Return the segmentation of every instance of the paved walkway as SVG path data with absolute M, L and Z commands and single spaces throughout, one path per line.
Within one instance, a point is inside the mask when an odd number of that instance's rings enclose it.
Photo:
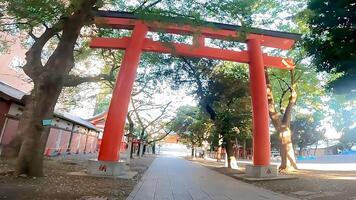
M 263 189 L 250 184 L 245 183 L 198 165 L 177 157 L 158 157 L 155 160 L 131 193 L 127 200 L 266 200 L 270 199 L 277 200 L 294 200 L 292 198 Z

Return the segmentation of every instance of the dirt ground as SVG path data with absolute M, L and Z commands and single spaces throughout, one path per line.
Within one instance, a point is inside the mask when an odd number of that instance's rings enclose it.
M 296 179 L 288 180 L 261 181 L 259 182 L 247 182 L 257 186 L 290 196 L 305 200 L 356 200 L 356 172 L 334 171 L 299 170 L 296 172 L 288 174 L 297 177 Z M 244 167 L 239 165 L 239 169 L 235 170 L 229 169 L 224 167 L 224 163 L 199 159 L 192 160 L 192 161 L 229 176 L 239 179 L 235 176 L 243 174 L 245 170 Z
M 130 165 L 132 170 L 138 172 L 138 175 L 132 180 L 102 178 L 86 176 L 68 175 L 69 172 L 82 172 L 86 170 L 86 163 L 89 158 L 96 158 L 96 154 L 85 155 L 79 155 L 62 157 L 46 158 L 44 162 L 45 166 L 44 166 L 46 177 L 39 178 L 15 177 L 12 173 L 15 161 L 0 159 L 0 199 L 17 200 L 46 200 L 50 199 L 53 200 L 60 199 L 70 200 L 74 199 L 87 200 L 125 199 L 130 193 L 145 171 L 154 160 L 154 156 L 147 155 L 143 158 L 139 159 L 133 159 Z

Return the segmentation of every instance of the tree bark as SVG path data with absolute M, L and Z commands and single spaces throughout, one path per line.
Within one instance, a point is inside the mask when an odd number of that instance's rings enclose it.
M 146 144 L 143 145 L 142 156 L 146 153 L 146 148 L 147 150 L 146 146 L 147 148 Z
M 244 140 L 243 145 L 243 157 L 245 160 L 247 156 L 246 155 L 246 140 Z
M 74 47 L 82 27 L 91 20 L 91 9 L 96 5 L 96 0 L 86 0 L 81 2 L 77 10 L 73 12 L 70 16 L 61 19 L 51 28 L 47 28 L 40 37 L 34 38 L 35 42 L 26 53 L 26 63 L 23 68 L 25 73 L 34 81 L 34 87 L 27 101 L 19 123 L 17 134 L 20 135 L 22 140 L 17 162 L 16 174 L 26 174 L 30 176 L 43 176 L 43 155 L 50 128 L 42 126 L 42 119 L 52 119 L 55 106 L 62 88 L 65 84 L 65 80 L 71 70 L 74 66 Z M 55 49 L 43 66 L 42 64 L 42 54 L 43 48 L 48 41 L 59 32 L 63 32 Z
M 232 143 L 230 139 L 224 139 L 225 141 L 225 145 L 227 157 L 227 163 L 228 168 L 235 169 L 237 169 L 236 157 L 234 155 L 233 147 Z
M 156 154 L 156 149 L 155 151 L 156 147 L 156 143 L 154 142 L 153 141 L 152 148 L 152 154 Z
M 296 102 L 297 96 L 296 92 L 294 88 L 295 87 L 294 78 L 294 74 L 292 70 L 290 74 L 291 78 L 291 85 L 289 88 L 291 94 L 288 101 L 288 104 L 285 109 L 283 115 L 275 109 L 275 103 L 273 95 L 272 88 L 267 70 L 265 72 L 266 77 L 268 105 L 269 113 L 272 123 L 279 135 L 280 143 L 281 164 L 278 170 L 288 171 L 292 170 L 297 169 L 295 155 L 293 147 L 292 138 L 292 133 L 290 128 L 291 122 L 291 117 L 292 109 Z
M 194 160 L 196 156 L 195 155 L 195 148 L 196 147 L 192 146 L 191 152 L 191 156 Z
M 54 108 L 58 98 L 61 91 L 61 86 L 58 84 L 53 83 L 53 84 L 36 85 L 31 94 L 31 99 L 27 103 L 24 109 L 17 132 L 18 134 L 22 136 L 22 140 L 21 147 L 18 156 L 16 174 L 27 174 L 31 176 L 43 176 L 43 155 L 49 133 L 50 128 L 42 126 L 42 119 L 53 119 L 53 114 Z M 40 95 L 45 94 L 47 95 Z
M 140 157 L 141 145 L 141 140 L 138 144 L 138 148 L 136 154 L 139 158 Z
M 291 137 L 291 132 L 289 128 L 285 127 L 280 127 L 280 131 L 278 131 L 279 133 L 281 144 L 280 148 L 281 160 L 281 164 L 279 168 L 281 170 L 289 171 L 292 170 L 297 169 L 296 161 L 294 152 L 293 145 Z
M 134 144 L 132 140 L 131 144 L 130 155 L 130 159 L 133 159 L 134 148 Z

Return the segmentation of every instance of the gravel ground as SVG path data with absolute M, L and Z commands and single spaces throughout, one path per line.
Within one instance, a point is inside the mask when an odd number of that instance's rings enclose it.
M 356 200 L 356 173 L 351 171 L 350 172 L 344 171 L 328 171 L 306 170 L 301 170 L 289 174 L 298 177 L 298 179 L 288 180 L 263 181 L 259 182 L 248 182 L 250 183 L 276 192 L 281 193 L 301 199 L 310 200 Z M 223 163 L 219 162 L 200 159 L 192 160 L 192 161 L 229 176 L 235 178 L 236 174 L 244 173 L 244 166 L 239 166 L 239 170 L 233 170 L 226 168 L 224 168 Z
M 130 164 L 132 171 L 138 171 L 138 175 L 131 180 L 104 178 L 85 176 L 68 175 L 69 172 L 85 172 L 86 168 L 87 160 L 91 158 L 96 158 L 97 154 L 89 154 L 85 155 L 64 156 L 51 158 L 46 158 L 44 162 L 44 169 L 46 177 L 37 178 L 21 177 L 15 177 L 12 173 L 15 161 L 0 159 L 0 199 L 19 200 L 31 199 L 36 200 L 52 200 L 61 199 L 70 200 L 74 199 L 87 200 L 125 199 L 154 159 L 154 156 L 147 155 L 143 158 L 139 159 L 133 159 Z

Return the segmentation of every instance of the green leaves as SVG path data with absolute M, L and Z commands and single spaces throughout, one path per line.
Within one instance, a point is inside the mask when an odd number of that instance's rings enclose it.
M 16 22 L 17 22 L 18 28 L 23 28 L 27 29 L 38 26 L 44 24 L 53 24 L 65 13 L 66 7 L 65 3 L 63 1 L 53 0 L 10 0 L 12 1 L 7 1 L 7 5 L 6 10 L 8 15 L 15 18 Z
M 317 119 L 317 116 L 307 115 L 303 114 L 305 115 L 297 115 L 295 119 L 293 121 L 291 126 L 293 134 L 292 135 L 293 143 L 298 145 L 299 148 L 302 149 L 308 146 L 312 145 L 325 138 L 325 132 L 326 130 L 322 128 L 321 127 L 320 119 Z
M 335 73 L 336 72 L 344 72 L 344 75 L 339 78 L 330 85 L 335 89 L 343 92 L 352 91 L 356 88 L 354 83 L 356 80 L 356 70 L 355 66 L 356 60 L 356 31 L 354 27 L 356 20 L 355 16 L 356 12 L 356 7 L 354 1 L 344 0 L 335 1 L 329 0 L 312 0 L 308 5 L 308 10 L 303 12 L 308 14 L 306 20 L 309 26 L 310 32 L 307 36 L 304 44 L 307 49 L 309 54 L 313 57 L 313 61 L 319 70 Z
M 210 134 L 212 130 L 212 122 L 202 113 L 198 107 L 188 106 L 182 106 L 178 108 L 175 119 L 172 121 L 171 128 L 174 131 L 179 135 L 182 140 L 181 141 L 185 142 L 189 145 L 196 146 L 201 146 L 203 142 L 207 139 Z

